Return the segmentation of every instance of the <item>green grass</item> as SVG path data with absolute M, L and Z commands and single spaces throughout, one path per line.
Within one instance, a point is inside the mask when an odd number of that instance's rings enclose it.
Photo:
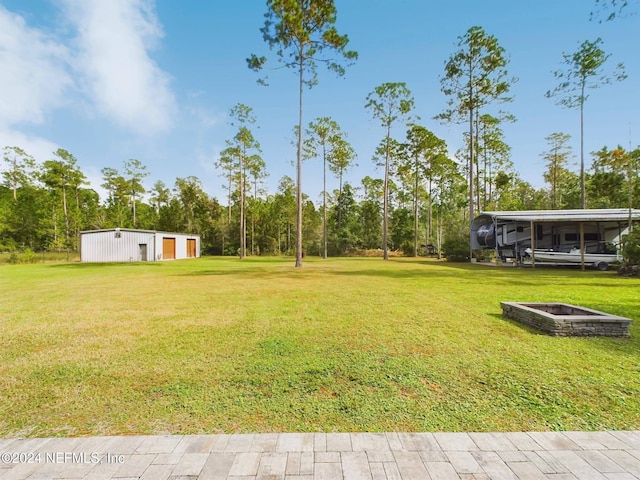
M 306 259 L 304 269 L 295 269 L 291 258 L 204 258 L 195 260 L 142 264 L 52 264 L 5 266 L 0 271 L 0 436 L 70 436 L 74 435 L 302 431 L 500 431 L 640 428 L 640 281 L 605 272 L 550 269 L 516 269 L 409 259 Z M 563 301 L 633 318 L 630 339 L 550 337 L 502 318 L 499 301 Z

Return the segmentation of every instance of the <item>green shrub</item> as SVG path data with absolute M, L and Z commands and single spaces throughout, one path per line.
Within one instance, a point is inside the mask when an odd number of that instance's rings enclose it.
M 36 263 L 38 259 L 37 258 L 36 254 L 29 248 L 27 248 L 24 252 L 22 259 L 23 264 L 24 263 Z
M 636 265 L 640 264 L 640 228 L 636 227 L 633 231 L 623 237 L 622 249 L 622 253 L 623 257 L 626 262 L 631 264 Z
M 442 248 L 444 256 L 448 259 L 446 261 L 461 262 L 469 261 L 470 247 L 469 236 L 465 234 L 457 234 L 457 235 L 449 237 L 443 242 Z
M 622 276 L 631 277 L 636 277 L 640 276 L 640 264 L 632 264 L 628 262 L 623 262 L 618 269 L 618 274 Z
M 12 252 L 7 259 L 7 263 L 11 264 L 15 264 L 19 263 L 19 258 L 16 252 Z
M 474 253 L 474 257 L 478 260 L 476 261 L 482 262 L 491 261 L 495 256 L 495 250 L 475 250 Z
M 405 256 L 412 256 L 414 251 L 414 246 L 413 241 L 406 240 L 404 241 L 403 241 L 401 246 L 401 250 Z
M 0 243 L 0 252 L 13 252 L 17 250 L 17 245 L 14 239 L 10 238 L 6 238 L 8 239 L 1 240 Z

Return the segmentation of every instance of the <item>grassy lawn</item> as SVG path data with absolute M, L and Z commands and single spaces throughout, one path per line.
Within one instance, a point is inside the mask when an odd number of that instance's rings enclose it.
M 75 435 L 301 431 L 500 431 L 640 428 L 640 280 L 619 278 L 615 273 L 577 270 L 493 268 L 428 260 L 361 258 L 324 260 L 308 258 L 303 269 L 294 269 L 292 258 L 211 258 L 150 264 L 91 265 L 76 263 L 0 266 L 0 436 L 71 436 Z M 630 339 L 552 338 L 501 318 L 500 300 L 568 302 L 633 318 Z

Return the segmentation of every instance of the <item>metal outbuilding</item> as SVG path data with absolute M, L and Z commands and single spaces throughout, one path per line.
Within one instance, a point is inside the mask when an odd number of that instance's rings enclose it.
M 577 209 L 575 210 L 544 210 L 483 212 L 472 221 L 470 240 L 472 250 L 495 250 L 495 257 L 507 263 L 520 263 L 525 255 L 525 250 L 545 249 L 558 252 L 568 251 L 572 248 L 577 248 L 586 253 L 598 253 L 610 248 L 619 252 L 622 237 L 629 232 L 631 225 L 640 223 L 640 209 Z
M 200 235 L 143 230 L 114 228 L 108 229 L 85 231 L 80 232 L 80 253 L 82 262 L 136 262 L 194 258 L 200 257 L 201 242 Z

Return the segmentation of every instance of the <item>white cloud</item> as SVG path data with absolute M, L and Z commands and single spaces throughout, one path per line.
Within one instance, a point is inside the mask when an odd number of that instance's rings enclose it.
M 68 48 L 40 31 L 28 27 L 22 17 L 7 10 L 0 5 L 0 63 L 2 70 L 0 77 L 0 127 L 6 127 L 20 123 L 42 123 L 48 111 L 62 104 L 65 91 L 73 84 L 66 68 L 66 62 L 69 56 Z
M 219 173 L 215 167 L 215 164 L 218 160 L 220 156 L 220 153 L 224 147 L 221 147 L 215 144 L 206 151 L 199 150 L 196 154 L 196 159 L 197 163 L 201 169 L 205 171 L 209 175 L 216 175 Z
M 163 34 L 150 0 L 61 0 L 69 19 L 77 30 L 78 59 L 74 66 L 82 78 L 83 87 L 100 111 L 121 125 L 142 134 L 151 134 L 165 131 L 172 125 L 172 118 L 176 108 L 175 99 L 169 87 L 170 77 L 149 57 L 149 50 L 157 46 Z
M 204 188 L 207 193 L 219 200 L 227 195 L 225 186 L 226 182 L 220 174 L 221 172 L 214 166 L 220 156 L 220 152 L 226 147 L 218 145 L 214 145 L 206 150 L 201 150 L 197 151 L 195 156 L 196 162 L 199 168 L 197 175 L 201 180 Z
M 39 137 L 30 136 L 18 131 L 0 129 L 0 138 L 2 138 L 6 146 L 19 146 L 36 160 L 40 164 L 47 160 L 55 159 L 54 152 L 61 148 L 58 144 Z M 101 199 L 107 199 L 107 191 L 101 187 L 102 179 L 101 172 L 95 167 L 89 166 L 87 167 L 82 167 L 83 172 L 86 176 L 89 183 L 89 187 L 93 189 L 100 195 Z
M 21 148 L 30 155 L 39 163 L 54 158 L 53 154 L 60 146 L 55 143 L 39 137 L 30 136 L 16 130 L 0 128 L 0 137 L 2 140 L 1 149 L 5 146 L 17 146 Z
M 200 106 L 192 106 L 190 107 L 186 107 L 186 111 L 189 116 L 193 118 L 199 128 L 205 129 L 209 129 L 223 124 L 226 118 L 226 114 L 213 112 Z
M 215 109 L 206 108 L 202 105 L 206 102 L 206 92 L 202 90 L 188 90 L 186 94 L 188 101 L 183 107 L 186 122 L 193 121 L 195 129 L 201 133 L 224 124 L 227 120 L 228 116 L 226 112 Z

